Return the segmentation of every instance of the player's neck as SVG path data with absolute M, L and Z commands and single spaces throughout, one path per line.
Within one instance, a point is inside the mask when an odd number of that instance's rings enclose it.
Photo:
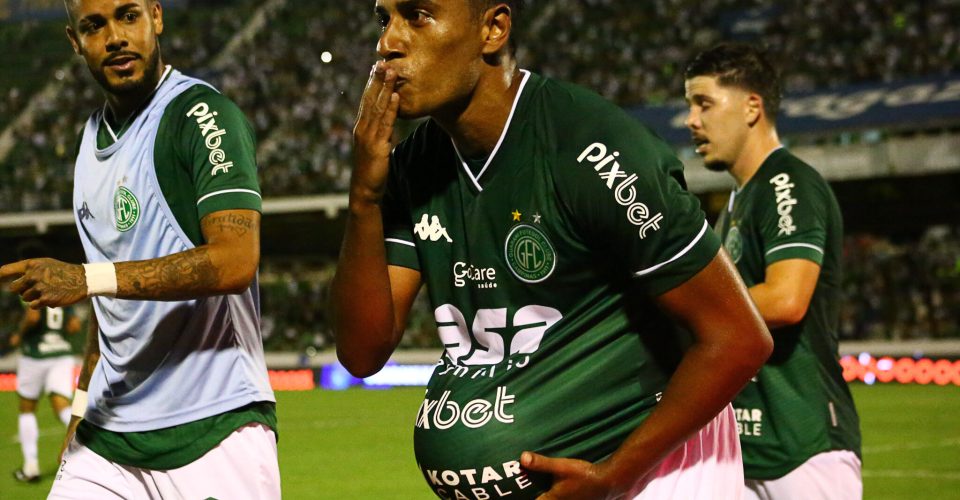
M 444 117 L 433 117 L 451 137 L 459 150 L 465 157 L 478 158 L 489 156 L 499 140 L 508 119 L 524 75 L 512 64 L 510 70 L 492 71 L 482 76 L 469 102 L 462 111 L 454 116 Z
M 119 93 L 105 92 L 107 104 L 110 113 L 111 121 L 118 125 L 125 123 L 129 120 L 131 116 L 138 112 L 146 101 L 153 95 L 165 73 L 166 67 L 160 59 L 155 71 L 151 71 L 143 83 L 135 90 L 128 92 Z
M 781 146 L 776 130 L 771 126 L 762 131 L 758 130 L 757 133 L 749 135 L 739 156 L 730 171 L 737 184 L 738 188 L 745 186 L 756 173 L 770 154 Z

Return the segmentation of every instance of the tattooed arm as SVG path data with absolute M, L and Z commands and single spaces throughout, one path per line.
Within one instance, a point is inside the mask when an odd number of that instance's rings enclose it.
M 118 298 L 149 300 L 184 300 L 206 296 L 239 293 L 248 288 L 255 275 L 259 262 L 260 245 L 259 236 L 260 214 L 252 210 L 225 210 L 211 213 L 202 219 L 201 226 L 206 244 L 188 251 L 157 259 L 116 264 L 118 283 Z
M 206 244 L 193 249 L 152 260 L 115 263 L 117 278 L 117 298 L 139 300 L 184 300 L 207 296 L 238 293 L 249 287 L 259 265 L 260 243 L 259 236 L 260 214 L 252 210 L 226 210 L 211 213 L 202 219 L 201 227 Z M 32 259 L 0 267 L 0 281 L 14 277 L 9 290 L 19 294 L 35 308 L 46 306 L 63 306 L 75 303 L 87 297 L 87 285 L 83 267 L 50 259 Z

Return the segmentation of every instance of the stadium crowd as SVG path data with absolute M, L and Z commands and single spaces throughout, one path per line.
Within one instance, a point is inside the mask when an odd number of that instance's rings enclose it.
M 623 105 L 657 104 L 678 97 L 682 88 L 682 68 L 692 54 L 719 40 L 733 38 L 762 40 L 783 61 L 788 92 L 865 82 L 886 81 L 960 71 L 960 3 L 950 0 L 924 2 L 868 0 L 841 3 L 819 0 L 767 8 L 752 0 L 654 0 L 642 9 L 627 0 L 560 0 L 531 3 L 520 33 L 520 59 L 527 68 L 589 87 Z M 258 153 L 263 191 L 271 197 L 344 191 L 347 183 L 351 133 L 356 106 L 370 65 L 378 29 L 369 4 L 361 2 L 316 3 L 289 1 L 247 42 L 231 55 L 228 67 L 212 74 L 205 68 L 258 6 L 246 0 L 228 10 L 207 8 L 173 9 L 166 15 L 175 17 L 162 44 L 167 58 L 178 68 L 209 79 L 238 103 L 254 124 L 260 143 Z M 61 85 L 55 99 L 45 104 L 28 125 L 16 128 L 14 151 L 0 162 L 0 212 L 67 208 L 69 199 L 63 187 L 71 185 L 70 159 L 81 123 L 101 99 L 76 63 L 63 69 L 49 63 Z M 27 101 L 29 88 L 7 87 L 0 105 L 7 121 Z M 70 49 L 63 40 L 60 57 Z
M 960 228 L 938 226 L 930 229 L 917 241 L 898 243 L 872 235 L 847 236 L 844 247 L 844 296 L 839 334 L 843 340 L 897 340 L 953 338 L 960 336 Z M 318 351 L 332 348 L 333 340 L 326 306 L 330 282 L 334 273 L 334 262 L 280 261 L 265 259 L 261 268 L 260 279 L 263 335 L 265 348 L 270 351 L 286 351 L 303 352 L 311 347 Z M 401 344 L 402 348 L 440 348 L 436 326 L 424 292 L 420 294 L 412 312 L 407 332 Z M 22 308 L 16 295 L 0 291 L 0 335 L 16 327 Z
M 692 54 L 724 38 L 762 40 L 783 62 L 788 92 L 835 86 L 960 72 L 960 1 L 855 0 L 846 3 L 818 0 L 773 7 L 751 0 L 653 0 L 640 9 L 630 0 L 559 0 L 531 3 L 520 30 L 519 59 L 526 68 L 592 88 L 622 105 L 657 104 L 679 97 L 683 86 L 682 68 Z M 262 3 L 244 0 L 226 9 L 199 6 L 166 11 L 169 28 L 162 38 L 164 57 L 180 70 L 210 80 L 244 110 L 256 129 L 262 189 L 267 197 L 343 192 L 348 184 L 353 120 L 379 31 L 369 2 L 285 2 L 248 41 L 238 46 L 224 69 L 211 72 L 210 65 Z M 841 334 L 846 339 L 901 339 L 960 335 L 960 232 L 937 227 L 917 242 L 897 243 L 875 236 L 850 236 L 846 242 L 846 282 Z M 72 185 L 72 159 L 78 131 L 90 111 L 102 105 L 102 98 L 64 39 L 36 53 L 18 80 L 13 71 L 0 80 L 0 127 L 24 110 L 39 81 L 58 81 L 54 98 L 43 102 L 26 124 L 13 129 L 13 150 L 0 161 L 0 212 L 69 209 Z M 265 344 L 272 351 L 330 347 L 331 338 L 324 306 L 333 264 L 272 263 L 266 258 L 261 276 Z M 30 22 L 23 25 L 0 25 L 0 39 L 21 51 L 32 50 L 31 42 L 53 32 L 48 24 Z M 432 315 L 421 298 L 403 345 L 410 347 L 437 346 Z M 0 329 L 14 327 L 21 306 L 9 293 L 0 294 Z

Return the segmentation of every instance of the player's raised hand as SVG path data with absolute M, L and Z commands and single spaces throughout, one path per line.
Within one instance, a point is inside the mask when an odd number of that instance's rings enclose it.
M 374 66 L 362 97 L 354 132 L 354 156 L 355 166 L 351 181 L 351 197 L 359 197 L 363 200 L 378 203 L 384 194 L 389 164 L 389 157 L 392 147 L 391 141 L 399 105 L 399 94 L 395 93 L 396 72 L 381 61 Z
M 70 264 L 47 258 L 25 260 L 0 267 L 0 283 L 10 281 L 9 290 L 21 296 L 24 301 L 29 303 L 30 307 L 36 309 L 43 307 L 57 307 L 70 305 L 87 298 L 87 286 L 85 273 L 82 265 Z

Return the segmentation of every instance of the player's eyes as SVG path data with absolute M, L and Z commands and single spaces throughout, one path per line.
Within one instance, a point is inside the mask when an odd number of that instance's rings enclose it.
M 103 23 L 97 22 L 87 22 L 81 24 L 79 28 L 82 33 L 94 33 L 100 29 L 103 25 Z
M 127 22 L 132 22 L 136 21 L 139 16 L 137 13 L 132 12 L 128 12 L 123 15 L 123 20 Z
M 414 10 L 410 17 L 411 22 L 415 25 L 420 25 L 425 24 L 429 20 L 430 16 L 426 11 L 420 10 Z

